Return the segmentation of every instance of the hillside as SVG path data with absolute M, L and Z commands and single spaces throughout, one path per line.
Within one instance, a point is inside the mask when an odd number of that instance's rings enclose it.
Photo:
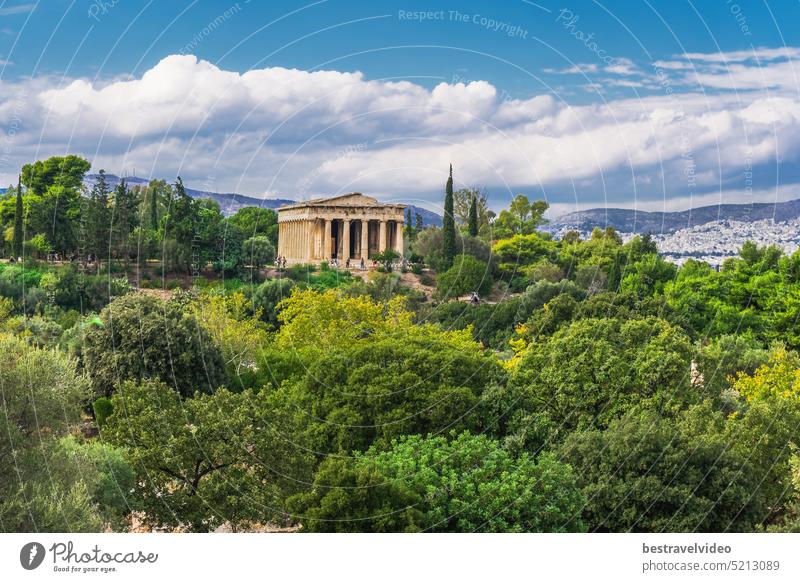
M 610 226 L 623 233 L 643 233 L 648 232 L 670 234 L 682 229 L 703 225 L 714 221 L 727 220 L 746 222 L 774 219 L 775 222 L 784 222 L 800 218 L 800 199 L 776 203 L 728 204 L 699 207 L 688 210 L 673 212 L 648 212 L 617 208 L 598 208 L 570 213 L 553 219 L 548 225 L 547 229 L 553 232 L 562 232 L 567 230 L 590 231 L 596 227 L 604 228 Z

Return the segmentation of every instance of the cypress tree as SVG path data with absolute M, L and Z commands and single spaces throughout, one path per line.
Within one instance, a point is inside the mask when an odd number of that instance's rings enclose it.
M 158 231 L 158 190 L 155 185 L 151 184 L 150 187 L 150 226 L 153 231 Z
M 473 237 L 477 236 L 479 231 L 478 222 L 478 217 L 476 197 L 474 194 L 471 198 L 469 210 L 468 229 L 469 235 Z
M 443 252 L 447 267 L 451 266 L 456 254 L 456 237 L 455 232 L 454 209 L 453 179 L 452 174 L 452 164 L 450 164 L 450 173 L 446 185 L 446 193 L 444 205 L 443 230 Z
M 16 200 L 15 215 L 13 235 L 13 251 L 15 256 L 18 257 L 22 256 L 23 248 L 24 229 L 23 222 L 23 204 L 22 197 L 21 178 L 18 176 L 18 183 L 16 193 Z

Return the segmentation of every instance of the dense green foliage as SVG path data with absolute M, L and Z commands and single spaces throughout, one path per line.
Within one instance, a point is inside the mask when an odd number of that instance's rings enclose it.
M 329 458 L 319 467 L 312 491 L 289 499 L 289 505 L 303 520 L 310 531 L 443 532 L 548 532 L 583 531 L 580 511 L 585 502 L 570 467 L 560 462 L 551 454 L 542 454 L 536 458 L 524 453 L 515 457 L 486 436 L 473 436 L 466 432 L 450 438 L 410 436 L 394 441 L 385 452 L 374 447 L 351 458 Z
M 623 321 L 616 319 L 581 319 L 521 351 L 510 381 L 523 399 L 531 402 L 531 408 L 544 412 L 560 425 L 571 428 L 606 427 L 611 419 L 617 418 L 636 403 L 649 402 L 665 415 L 697 399 L 690 386 L 690 365 L 692 357 L 692 344 L 684 333 L 662 320 L 652 318 Z
M 76 371 L 76 363 L 61 352 L 29 346 L 24 340 L 10 336 L 0 336 L 0 385 L 2 389 L 2 413 L 0 417 L 0 522 L 4 531 L 97 531 L 104 521 L 93 498 L 96 474 L 67 459 L 60 440 L 79 419 L 80 406 L 88 394 L 87 383 Z
M 172 186 L 154 179 L 146 186 L 129 187 L 123 179 L 112 189 L 103 170 L 99 171 L 93 187 L 87 189 L 82 182 L 90 166 L 85 159 L 71 155 L 64 157 L 55 157 L 25 165 L 22 169 L 20 184 L 0 197 L 0 228 L 12 234 L 4 239 L 3 255 L 33 259 L 57 258 L 108 273 L 115 262 L 128 265 L 133 259 L 143 265 L 149 260 L 159 260 L 165 273 L 199 273 L 210 267 L 228 277 L 239 276 L 246 264 L 257 268 L 272 262 L 277 244 L 277 214 L 269 209 L 247 207 L 228 218 L 224 217 L 217 202 L 209 199 L 197 200 L 188 195 L 180 177 Z
M 225 383 L 225 367 L 219 347 L 212 341 L 209 334 L 192 315 L 184 312 L 176 302 L 166 302 L 150 296 L 132 295 L 117 299 L 101 312 L 99 321 L 86 329 L 82 356 L 96 395 L 110 395 L 120 383 L 129 380 L 160 379 L 184 395 L 192 395 L 195 391 L 210 392 Z
M 227 521 L 236 524 L 258 519 L 276 519 L 274 512 L 279 496 L 278 484 L 281 474 L 288 480 L 288 473 L 279 469 L 285 444 L 275 433 L 262 397 L 249 391 L 236 394 L 222 388 L 211 395 L 200 395 L 182 400 L 174 390 L 159 382 L 125 383 L 119 387 L 112 400 L 115 411 L 103 431 L 104 438 L 126 450 L 129 461 L 137 472 L 135 499 L 147 522 L 154 527 L 184 527 L 194 531 L 208 531 Z
M 597 229 L 584 239 L 574 232 L 557 239 L 539 230 L 547 204 L 519 195 L 495 218 L 479 189 L 447 191 L 453 224 L 441 229 L 405 226 L 411 249 L 398 272 L 353 273 L 324 264 L 261 271 L 273 259 L 278 230 L 274 211 L 247 208 L 226 219 L 214 201 L 192 199 L 179 179 L 172 185 L 155 181 L 142 188 L 109 187 L 102 173 L 91 191 L 81 185 L 88 163 L 72 156 L 31 163 L 0 203 L 6 255 L 16 250 L 15 226 L 22 217 L 24 263 L 0 261 L 0 529 L 7 531 L 125 531 L 137 526 L 172 531 L 250 530 L 286 526 L 306 531 L 641 531 L 800 531 L 800 254 L 746 244 L 718 270 L 695 260 L 678 267 L 664 260 L 649 235 L 624 239 L 612 229 Z M 481 302 L 463 301 L 476 290 Z
M 562 447 L 563 459 L 574 466 L 588 503 L 585 513 L 590 529 L 601 531 L 684 532 L 705 531 L 750 531 L 763 518 L 762 496 L 752 494 L 758 489 L 759 477 L 747 463 L 748 457 L 743 450 L 732 446 L 725 432 L 725 421 L 721 413 L 715 413 L 706 406 L 696 406 L 685 411 L 676 419 L 665 418 L 655 410 L 634 408 L 602 431 L 597 429 L 572 433 Z
M 491 289 L 493 282 L 492 277 L 487 264 L 480 261 L 469 255 L 459 255 L 455 260 L 452 267 L 440 275 L 437 281 L 437 297 L 444 299 L 450 299 L 476 292 L 480 295 L 487 295 Z

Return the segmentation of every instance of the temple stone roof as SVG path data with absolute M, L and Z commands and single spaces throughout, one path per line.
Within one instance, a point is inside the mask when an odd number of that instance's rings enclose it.
M 385 204 L 380 202 L 376 199 L 357 192 L 330 197 L 313 199 L 296 203 L 291 205 L 281 206 L 278 210 L 308 207 L 327 207 L 334 206 L 338 207 L 345 206 L 368 207 L 401 207 L 405 209 L 406 205 L 400 204 Z

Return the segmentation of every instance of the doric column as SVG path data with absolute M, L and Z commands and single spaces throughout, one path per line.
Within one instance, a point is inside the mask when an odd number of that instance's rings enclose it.
M 361 256 L 366 262 L 369 258 L 369 219 L 361 219 Z
M 379 252 L 385 252 L 387 245 L 387 220 L 380 220 L 379 241 Z
M 350 224 L 351 220 L 348 218 L 343 219 L 342 242 L 342 247 L 341 260 L 344 261 L 350 258 Z
M 282 256 L 286 256 L 286 241 L 287 233 L 286 222 L 280 222 L 278 226 L 279 230 L 278 239 L 278 255 Z
M 323 251 L 323 259 L 328 260 L 332 257 L 332 221 L 329 219 L 324 219 L 324 228 Z
M 316 221 L 313 219 L 306 222 L 305 224 L 307 231 L 307 258 L 306 262 L 311 263 L 314 258 L 314 254 L 316 234 Z
M 396 235 L 395 244 L 395 250 L 400 256 L 402 259 L 404 252 L 404 248 L 403 227 L 404 223 L 401 221 L 395 221 L 395 237 Z

